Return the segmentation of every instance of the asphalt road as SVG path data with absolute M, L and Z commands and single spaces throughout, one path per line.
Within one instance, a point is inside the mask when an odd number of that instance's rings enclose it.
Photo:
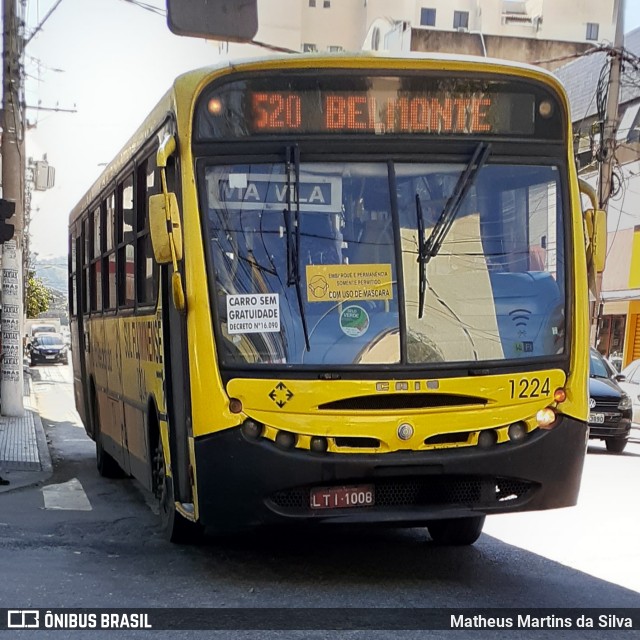
M 45 486 L 9 492 L 0 497 L 0 600 L 4 607 L 143 607 L 283 607 L 308 608 L 315 631 L 102 632 L 102 637 L 233 638 L 402 638 L 477 637 L 478 631 L 324 631 L 319 609 L 432 608 L 640 608 L 640 548 L 637 533 L 639 523 L 637 494 L 640 483 L 640 445 L 632 444 L 623 455 L 609 455 L 598 442 L 590 448 L 578 507 L 541 513 L 489 517 L 484 534 L 472 548 L 451 549 L 434 546 L 425 531 L 355 529 L 306 533 L 255 534 L 225 539 L 210 539 L 200 546 L 174 546 L 160 536 L 151 500 L 133 480 L 104 480 L 95 471 L 95 449 L 75 414 L 69 367 L 38 367 L 34 372 L 34 384 L 53 459 L 54 473 Z M 561 629 L 509 631 L 483 630 L 482 638 L 504 637 L 602 637 L 602 630 L 568 632 Z M 93 637 L 96 632 L 20 632 L 19 638 Z M 607 631 L 606 637 L 629 637 L 629 632 Z

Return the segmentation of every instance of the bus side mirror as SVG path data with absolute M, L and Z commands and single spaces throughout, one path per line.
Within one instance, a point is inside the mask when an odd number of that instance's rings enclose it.
M 605 267 L 607 244 L 607 235 L 606 214 L 604 210 L 598 209 L 587 209 L 584 214 L 589 244 L 587 248 L 587 254 L 591 265 L 596 272 L 602 272 Z
M 152 245 L 155 259 L 160 264 L 167 264 L 173 262 L 173 255 L 171 251 L 175 251 L 175 260 L 179 262 L 182 258 L 182 233 L 177 200 L 175 193 L 169 191 L 165 194 L 157 194 L 149 197 L 149 219 Z
M 177 146 L 174 135 L 169 134 L 162 137 L 156 156 L 156 163 L 160 171 L 162 193 L 154 195 L 149 198 L 149 220 L 152 244 L 155 259 L 160 264 L 173 264 L 172 283 L 172 297 L 175 308 L 181 313 L 186 312 L 186 301 L 182 279 L 177 263 L 182 260 L 183 252 L 182 232 L 177 198 L 175 193 L 168 190 L 166 171 L 169 158 L 175 153 Z

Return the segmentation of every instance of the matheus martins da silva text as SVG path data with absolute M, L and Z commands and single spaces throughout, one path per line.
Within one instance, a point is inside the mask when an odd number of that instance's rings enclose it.
M 589 628 L 610 629 L 633 628 L 633 621 L 631 617 L 618 616 L 614 614 L 605 614 L 593 616 L 581 614 L 568 617 L 564 616 L 550 615 L 539 616 L 528 614 L 519 614 L 514 617 L 474 615 L 457 615 L 453 614 L 450 619 L 451 628 L 472 628 L 476 629 L 497 628 L 538 628 L 542 629 L 563 628 Z

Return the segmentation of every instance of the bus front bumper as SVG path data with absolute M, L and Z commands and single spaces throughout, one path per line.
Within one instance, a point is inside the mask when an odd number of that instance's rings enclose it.
M 498 444 L 489 449 L 473 447 L 379 454 L 315 453 L 301 449 L 283 450 L 267 439 L 249 440 L 237 428 L 198 438 L 195 442 L 199 520 L 206 526 L 221 530 L 235 530 L 264 524 L 301 523 L 383 523 L 401 526 L 418 526 L 437 519 L 564 507 L 576 504 L 586 449 L 587 424 L 562 416 L 553 430 L 532 432 L 523 442 Z M 373 490 L 373 505 L 326 508 L 327 495 L 335 497 L 342 487 L 350 487 L 355 493 Z

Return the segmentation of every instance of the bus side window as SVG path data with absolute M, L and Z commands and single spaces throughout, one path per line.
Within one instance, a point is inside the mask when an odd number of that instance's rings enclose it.
M 284 226 L 284 221 L 282 213 L 278 211 L 272 211 L 264 210 L 258 213 L 259 217 L 255 231 L 258 241 L 254 242 L 253 253 L 257 263 L 273 271 L 277 274 L 286 274 L 286 258 L 287 254 L 286 243 L 286 232 Z
M 354 242 L 350 242 L 350 263 L 355 264 L 391 264 L 394 260 L 393 229 L 391 218 L 391 206 L 386 182 L 380 182 L 373 180 L 367 180 L 363 186 L 361 201 L 362 209 L 359 213 L 358 222 L 359 230 Z
M 175 155 L 173 155 L 168 158 L 166 168 L 166 172 L 167 188 L 169 192 L 173 192 L 178 195 L 177 191 L 178 187 L 177 174 L 178 176 L 177 160 Z
M 309 212 L 302 216 L 301 235 L 301 263 L 310 265 L 329 264 L 341 264 L 340 252 L 342 243 L 341 236 L 335 227 L 334 220 L 335 214 Z
M 160 178 L 155 159 L 155 153 L 153 153 L 139 165 L 137 182 L 138 190 L 136 224 L 136 249 L 137 253 L 136 262 L 136 299 L 139 306 L 154 304 L 156 300 L 158 285 L 158 267 L 153 257 L 148 219 L 148 202 L 150 196 L 160 193 Z

